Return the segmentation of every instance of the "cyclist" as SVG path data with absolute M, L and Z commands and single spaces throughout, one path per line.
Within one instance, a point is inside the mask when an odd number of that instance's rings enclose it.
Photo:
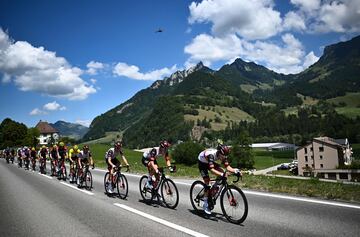
M 65 160 L 67 157 L 67 148 L 64 143 L 65 142 L 60 142 L 59 145 L 58 149 L 59 155 L 58 170 L 60 170 L 63 164 L 64 166 L 65 164 Z
M 37 153 L 35 147 L 32 147 L 30 154 L 31 161 L 32 163 L 32 167 L 33 171 L 35 171 L 36 163 L 36 159 L 38 158 Z
M 16 153 L 14 148 L 11 148 L 10 153 L 11 156 L 10 159 L 13 165 L 14 162 L 15 154 Z
M 48 150 L 46 146 L 44 144 L 39 151 L 39 154 L 38 155 L 41 160 L 40 161 L 40 165 L 43 165 L 42 170 L 40 170 L 41 172 L 46 173 L 45 171 L 46 169 L 46 159 L 48 154 Z
M 114 169 L 115 167 L 119 167 L 121 165 L 119 159 L 118 161 L 117 156 L 123 157 L 122 158 L 126 166 L 129 167 L 129 165 L 122 151 L 122 144 L 120 141 L 116 141 L 118 142 L 115 142 L 114 147 L 109 149 L 106 153 L 105 155 L 105 159 L 108 166 L 108 169 L 110 174 L 108 180 L 108 184 L 112 184 L 112 177 L 114 173 Z M 108 185 L 108 191 L 109 193 L 113 193 L 113 189 L 112 185 Z
M 174 171 L 172 167 L 171 166 L 171 162 L 170 157 L 168 151 L 168 149 L 171 145 L 168 141 L 164 140 L 165 141 L 161 141 L 159 147 L 155 148 L 153 148 L 150 150 L 143 153 L 142 160 L 143 165 L 148 168 L 148 172 L 149 172 L 148 176 L 148 180 L 146 184 L 147 188 L 151 189 L 153 188 L 152 183 L 152 176 L 155 175 L 157 181 L 159 181 L 160 176 L 156 159 L 160 156 L 164 156 L 164 158 L 166 162 L 167 167 L 168 167 L 170 172 Z
M 80 150 L 77 145 L 74 145 L 69 151 L 69 155 L 68 157 L 70 161 L 70 171 L 71 181 L 73 184 L 76 174 L 77 173 L 75 173 L 78 168 L 78 164 L 77 162 L 80 152 Z
M 92 167 L 93 170 L 94 168 L 94 164 L 92 156 L 90 151 L 89 150 L 89 146 L 85 145 L 84 144 L 83 149 L 80 153 L 77 161 L 78 163 L 78 167 L 79 167 L 78 171 L 78 175 L 81 177 L 83 174 L 83 170 L 82 170 L 87 164 L 88 166 L 89 162 Z M 80 185 L 80 181 L 78 178 L 78 185 Z
M 29 170 L 29 165 L 30 151 L 28 147 L 26 146 L 24 146 L 22 150 L 22 157 L 24 161 L 25 167 L 25 169 Z
M 5 156 L 7 163 L 9 163 L 10 157 L 10 149 L 8 146 L 4 151 Z
M 203 151 L 199 154 L 198 159 L 198 165 L 200 173 L 205 183 L 204 200 L 203 208 L 205 213 L 209 215 L 211 214 L 211 210 L 209 209 L 208 202 L 208 197 L 210 186 L 209 187 L 210 180 L 208 171 L 221 178 L 226 180 L 226 172 L 221 168 L 219 164 L 214 161 L 220 160 L 225 167 L 227 171 L 240 175 L 241 175 L 240 170 L 236 168 L 232 168 L 229 164 L 227 157 L 230 151 L 229 147 L 223 144 L 219 143 L 216 149 L 211 148 Z
M 57 171 L 57 167 L 56 165 L 58 161 L 59 155 L 58 149 L 57 145 L 53 145 L 52 150 L 51 148 L 50 152 L 51 168 L 52 166 L 51 171 L 51 176 L 54 176 Z
M 17 149 L 18 164 L 18 165 L 21 169 L 22 165 L 22 160 L 23 162 L 22 155 L 22 148 L 21 147 Z

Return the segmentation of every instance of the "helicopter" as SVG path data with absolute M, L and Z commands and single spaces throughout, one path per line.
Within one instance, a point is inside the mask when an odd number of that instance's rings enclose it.
M 159 28 L 159 29 L 154 32 L 156 33 L 162 33 L 163 31 L 163 29 Z

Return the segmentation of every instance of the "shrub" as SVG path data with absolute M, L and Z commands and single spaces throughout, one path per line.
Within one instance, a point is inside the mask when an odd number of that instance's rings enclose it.
M 185 142 L 178 145 L 176 147 L 172 153 L 172 156 L 174 160 L 178 163 L 184 164 L 187 165 L 191 165 L 196 164 L 198 159 L 197 158 L 199 154 L 204 148 L 202 145 L 189 141 L 190 142 Z

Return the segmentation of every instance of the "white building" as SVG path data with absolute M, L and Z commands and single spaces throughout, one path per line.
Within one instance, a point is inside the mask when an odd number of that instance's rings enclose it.
M 38 124 L 36 126 L 40 132 L 39 143 L 41 145 L 47 145 L 48 143 L 51 139 L 52 137 L 56 143 L 59 138 L 59 132 L 58 130 L 54 128 L 46 122 L 40 120 Z
M 298 148 L 294 144 L 284 143 L 255 143 L 250 146 L 253 148 L 261 148 L 269 150 L 281 150 L 279 151 L 288 150 L 294 150 Z

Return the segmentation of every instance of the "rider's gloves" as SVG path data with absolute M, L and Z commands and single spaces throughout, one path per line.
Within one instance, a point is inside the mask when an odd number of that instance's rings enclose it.
M 172 166 L 168 166 L 169 171 L 172 173 L 174 172 L 174 170 Z
M 94 163 L 92 166 L 92 169 L 96 168 L 95 167 Z
M 221 176 L 222 181 L 223 180 L 226 180 L 227 179 L 225 171 Z
M 241 173 L 239 169 L 235 168 L 234 170 L 234 174 L 237 176 L 241 176 Z

